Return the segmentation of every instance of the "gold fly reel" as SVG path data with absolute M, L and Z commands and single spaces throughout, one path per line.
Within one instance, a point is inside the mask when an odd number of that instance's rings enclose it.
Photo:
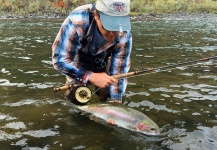
M 83 104 L 88 102 L 90 99 L 92 95 L 91 96 L 91 91 L 88 87 L 80 86 L 82 87 L 78 87 L 75 91 L 75 99 L 79 102 Z

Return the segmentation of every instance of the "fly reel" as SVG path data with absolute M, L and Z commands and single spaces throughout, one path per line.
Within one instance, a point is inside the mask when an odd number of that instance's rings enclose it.
M 85 86 L 80 86 L 76 88 L 75 91 L 74 96 L 76 101 L 82 104 L 83 104 L 87 103 L 90 99 L 92 95 L 92 93 L 90 89 L 91 88 L 89 88 Z
M 83 105 L 87 103 L 91 98 L 92 94 L 93 95 L 90 89 L 90 88 L 87 87 L 82 85 L 67 85 L 60 87 L 56 87 L 54 88 L 54 92 L 62 91 L 65 90 L 69 90 L 69 92 L 65 93 L 66 98 L 72 102 L 72 103 L 77 104 Z

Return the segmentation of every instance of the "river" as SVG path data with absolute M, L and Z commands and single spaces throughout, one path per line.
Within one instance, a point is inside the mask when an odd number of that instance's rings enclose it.
M 212 150 L 217 149 L 217 62 L 214 58 L 207 61 L 196 62 L 189 65 L 182 65 L 165 69 L 159 69 L 153 72 L 129 78 L 129 83 L 123 99 L 123 104 L 144 113 L 157 123 L 162 133 L 158 136 L 148 136 L 135 133 L 122 129 L 99 124 L 91 120 L 85 116 L 73 115 L 68 112 L 69 109 L 67 105 L 68 101 L 64 97 L 64 92 L 53 93 L 53 87 L 64 85 L 65 77 L 53 68 L 51 62 L 51 46 L 60 27 L 64 19 L 12 19 L 10 20 L 0 20 L 0 103 L 0 146 L 2 150 L 11 149 L 15 150 L 26 149 L 37 150 L 60 149 L 117 150 L 139 150 L 166 149 L 183 150 L 187 149 L 192 150 Z M 154 20 L 132 22 L 133 48 L 131 58 L 132 65 L 130 71 L 139 70 L 146 68 L 155 68 L 200 59 L 217 55 L 217 17 L 210 18 L 206 17 L 190 19 L 183 18 L 172 18 L 168 17 Z M 97 97 L 93 96 L 91 100 L 93 104 L 98 102 Z

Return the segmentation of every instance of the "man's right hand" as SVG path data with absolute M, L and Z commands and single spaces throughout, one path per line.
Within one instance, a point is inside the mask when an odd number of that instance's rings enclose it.
M 103 72 L 104 73 L 96 73 L 92 72 L 89 78 L 89 81 L 96 86 L 100 88 L 103 88 L 107 87 L 111 84 L 117 84 L 118 82 L 118 80 L 111 76 L 110 76 Z

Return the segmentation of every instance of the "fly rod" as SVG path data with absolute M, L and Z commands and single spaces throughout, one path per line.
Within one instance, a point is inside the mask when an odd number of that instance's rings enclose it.
M 211 56 L 213 57 L 208 57 L 200 59 L 194 60 L 183 62 L 178 63 L 174 64 L 172 64 L 160 67 L 154 68 L 150 68 L 141 70 L 137 70 L 132 72 L 130 72 L 123 74 L 114 75 L 113 77 L 117 79 L 121 79 L 122 78 L 134 76 L 145 73 L 149 72 L 160 71 L 163 69 L 165 69 L 174 68 L 174 67 L 186 65 L 198 62 L 207 61 L 215 59 L 217 59 L 217 56 Z M 67 85 L 60 87 L 56 87 L 54 88 L 54 92 L 56 92 L 64 90 L 70 89 L 76 86 L 80 86 L 78 85 Z
M 194 60 L 183 62 L 178 63 L 174 64 L 172 64 L 168 65 L 155 68 L 151 68 L 140 70 L 138 70 L 124 74 L 120 74 L 112 76 L 115 77 L 117 79 L 128 77 L 138 75 L 144 73 L 156 71 L 162 71 L 160 70 L 165 69 L 174 68 L 174 67 L 186 65 L 198 62 L 207 61 L 214 59 L 217 59 L 217 56 L 211 56 L 213 57 L 208 57 L 196 60 Z

